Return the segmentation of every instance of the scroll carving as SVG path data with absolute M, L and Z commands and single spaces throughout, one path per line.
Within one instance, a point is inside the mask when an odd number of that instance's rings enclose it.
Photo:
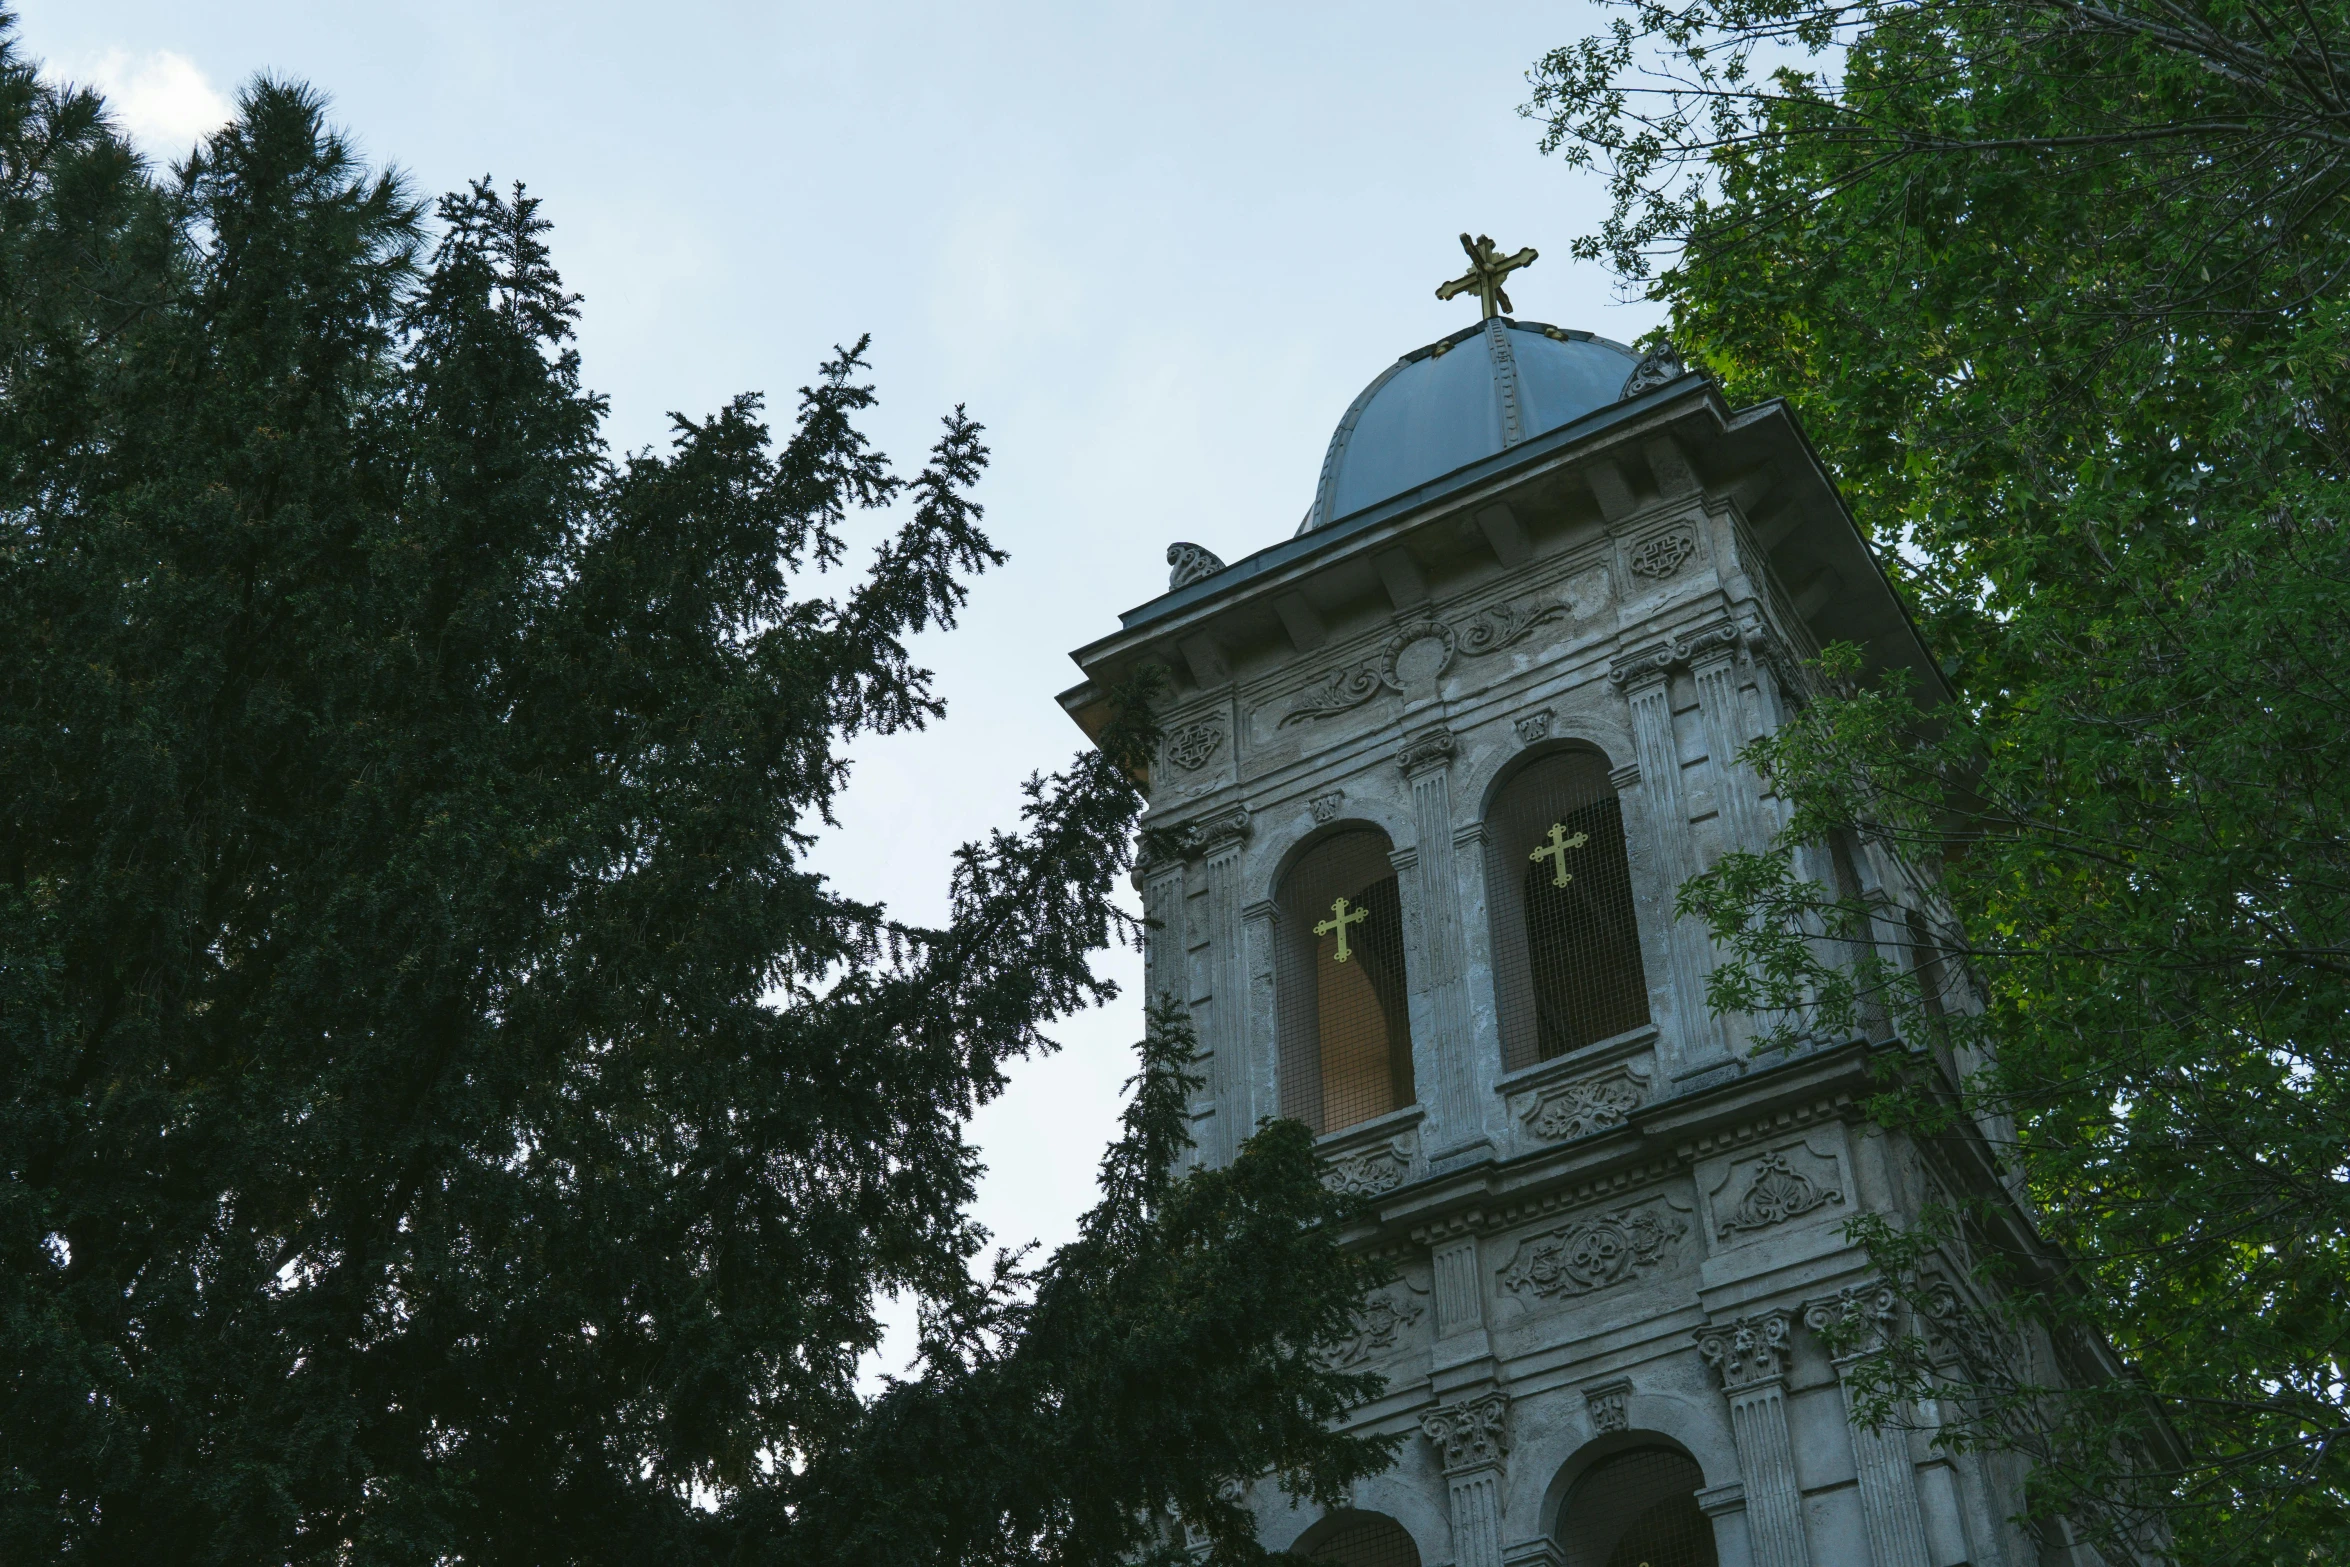
M 1730 1213 L 1720 1220 L 1719 1232 L 1724 1238 L 1739 1230 L 1758 1230 L 1808 1213 L 1830 1203 L 1841 1203 L 1844 1197 L 1839 1187 L 1819 1183 L 1791 1166 L 1784 1152 L 1767 1154 L 1754 1164 L 1747 1189 Z
M 1495 605 L 1449 621 L 1421 614 L 1399 627 L 1375 656 L 1325 674 L 1294 699 L 1276 728 L 1327 718 L 1359 706 L 1384 690 L 1401 693 L 1406 686 L 1396 662 L 1406 649 L 1431 640 L 1441 649 L 1430 673 L 1439 677 L 1460 657 L 1485 657 L 1518 643 L 1542 625 L 1571 614 L 1571 605 L 1560 599 L 1538 599 L 1524 603 Z
M 1629 1208 L 1587 1220 L 1578 1221 L 1521 1241 L 1511 1262 L 1500 1272 L 1500 1286 L 1513 1293 L 1543 1298 L 1583 1296 L 1630 1280 L 1640 1270 L 1661 1263 L 1686 1233 L 1686 1225 L 1653 1205 L 1643 1208 Z
M 1521 1114 L 1532 1135 L 1554 1141 L 1579 1138 L 1623 1124 L 1644 1099 L 1641 1082 L 1627 1069 L 1619 1068 L 1615 1072 L 1573 1081 L 1542 1091 Z

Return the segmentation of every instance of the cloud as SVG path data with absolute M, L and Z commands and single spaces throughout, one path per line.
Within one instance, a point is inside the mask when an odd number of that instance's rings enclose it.
M 193 61 L 178 53 L 160 50 L 135 53 L 117 48 L 96 56 L 80 77 L 103 96 L 117 124 L 146 154 L 172 160 L 184 156 L 199 139 L 229 121 L 234 110 L 230 100 L 212 85 Z

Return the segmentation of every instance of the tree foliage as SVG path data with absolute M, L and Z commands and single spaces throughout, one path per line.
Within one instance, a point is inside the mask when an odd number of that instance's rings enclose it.
M 908 638 L 954 622 L 972 575 L 1001 563 L 971 495 L 988 453 L 959 408 L 910 478 L 867 442 L 864 343 L 826 361 L 777 445 L 754 396 L 676 423 L 665 451 L 608 452 L 537 203 L 482 181 L 426 210 L 395 177 L 365 169 L 305 88 L 264 80 L 185 165 L 158 178 L 125 148 L 92 95 L 46 85 L 9 37 L 0 43 L 0 1331 L 1 1557 L 147 1562 L 1094 1561 L 1164 1548 L 1178 1517 L 1248 1557 L 1223 1488 L 1265 1472 L 1326 1498 L 1386 1457 L 1325 1427 L 1367 1384 L 1322 1362 L 1366 1280 L 1300 1127 L 1269 1126 L 1229 1170 L 1176 1178 L 1188 1033 L 1162 1018 L 1082 1238 L 1032 1271 L 1009 1261 L 978 1283 L 967 1120 L 1057 1018 L 1114 994 L 1089 963 L 1124 924 L 1110 889 L 1131 861 L 1145 702 L 1103 748 L 1028 786 L 1022 824 L 956 856 L 947 923 L 922 928 L 834 888 L 803 862 L 846 782 L 849 739 L 925 725 L 943 711 Z M 855 1382 L 884 1291 L 928 1302 L 921 1373 L 867 1400 Z M 886 522 L 861 570 L 847 564 L 867 516 Z
M 1709 1 L 1627 6 L 1613 30 L 1541 61 L 1531 104 L 1553 146 L 1609 170 L 1617 203 L 1587 248 L 1670 304 L 1674 339 L 1740 402 L 1782 395 L 1799 411 L 1909 598 L 1957 696 L 1828 682 L 1795 726 L 1754 753 L 1794 811 L 1774 854 L 1729 859 L 1683 894 L 1736 953 L 1716 987 L 1723 1004 L 1820 1008 L 1803 1027 L 1859 1027 L 1870 1010 L 1966 1061 L 1968 1108 L 2015 1131 L 2014 1156 L 2047 1233 L 2078 1259 L 2082 1293 L 2010 1294 L 2019 1319 L 2102 1324 L 2153 1399 L 2028 1384 L 1987 1390 L 1959 1439 L 2026 1447 L 2041 1463 L 2034 1506 L 2197 1561 L 2329 1560 L 2350 1536 L 2350 1180 L 2342 1133 L 2350 1112 L 2350 423 L 2346 423 L 2350 15 L 2340 6 L 2140 0 Z M 1932 950 L 1981 995 L 1981 1017 L 1935 1015 L 1906 956 L 1860 965 L 1870 908 L 1797 875 L 1793 847 L 1840 829 L 1947 891 L 1925 909 Z M 2179 1465 L 2147 1426 L 2157 1411 L 2186 1445 Z M 1886 1115 L 1927 1114 L 1889 1094 Z

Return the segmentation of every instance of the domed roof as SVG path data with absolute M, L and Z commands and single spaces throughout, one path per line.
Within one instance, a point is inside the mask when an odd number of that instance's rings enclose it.
M 1319 528 L 1613 403 L 1629 392 L 1642 356 L 1628 347 L 1587 333 L 1497 316 L 1406 355 L 1369 384 L 1355 400 L 1331 438 L 1314 501 L 1299 532 Z

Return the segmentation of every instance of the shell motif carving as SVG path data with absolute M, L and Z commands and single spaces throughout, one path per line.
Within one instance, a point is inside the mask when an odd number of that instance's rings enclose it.
M 1843 1196 L 1839 1188 L 1819 1183 L 1792 1167 L 1784 1153 L 1771 1153 L 1757 1161 L 1746 1192 L 1718 1227 L 1724 1238 L 1737 1231 L 1761 1229 L 1810 1212 L 1830 1203 L 1842 1203 Z

